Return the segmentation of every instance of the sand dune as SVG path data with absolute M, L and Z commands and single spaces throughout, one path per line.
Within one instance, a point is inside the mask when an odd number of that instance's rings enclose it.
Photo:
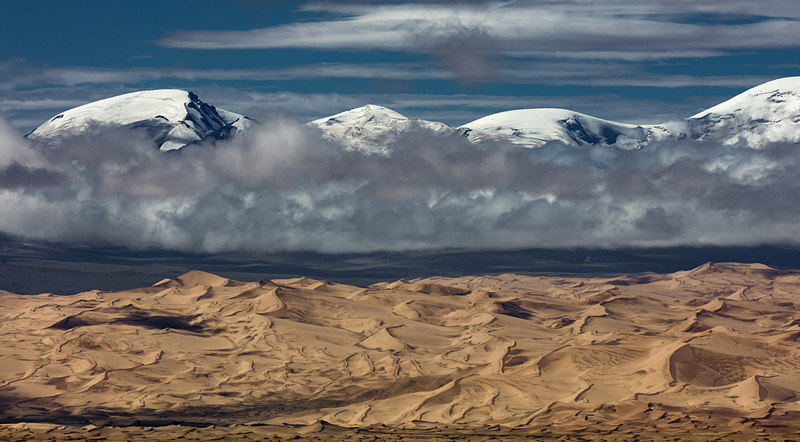
M 655 435 L 726 434 L 745 439 L 757 434 L 788 435 L 800 432 L 800 272 L 776 270 L 760 264 L 710 264 L 675 274 L 590 279 L 509 275 L 412 280 L 355 287 L 304 278 L 240 282 L 197 271 L 144 288 L 115 292 L 92 291 L 69 296 L 22 296 L 0 291 L 0 438 L 26 434 L 43 439 L 68 434 L 78 437 L 174 437 L 296 435 L 322 434 L 334 437 L 425 435 L 434 433 L 481 437 L 501 432 L 505 437 L 535 433 L 601 435 L 651 434 Z

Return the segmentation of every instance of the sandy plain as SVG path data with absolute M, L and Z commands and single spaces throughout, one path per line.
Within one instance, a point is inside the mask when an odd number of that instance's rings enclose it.
M 778 270 L 757 264 L 719 263 L 675 273 L 599 278 L 538 277 L 511 275 L 405 280 L 359 287 L 302 278 L 240 282 L 197 271 L 147 287 L 115 292 L 92 291 L 66 296 L 49 295 L 22 296 L 0 291 L 0 439 L 18 438 L 207 439 L 211 438 L 394 439 L 447 440 L 454 438 L 509 440 L 528 438 L 582 440 L 648 439 L 800 440 L 800 271 Z

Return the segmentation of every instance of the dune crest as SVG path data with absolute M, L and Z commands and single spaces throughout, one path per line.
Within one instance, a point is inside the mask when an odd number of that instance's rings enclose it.
M 88 292 L 69 296 L 0 294 L 0 404 L 0 438 L 40 421 L 56 425 L 120 426 L 215 423 L 224 425 L 258 423 L 314 434 L 352 428 L 415 431 L 501 428 L 532 432 L 631 431 L 657 434 L 750 432 L 791 433 L 800 429 L 800 272 L 777 270 L 758 264 L 709 263 L 695 269 L 672 274 L 597 278 L 534 277 L 514 275 L 421 279 L 357 287 L 303 278 L 242 282 L 195 271 L 145 288 L 114 292 Z

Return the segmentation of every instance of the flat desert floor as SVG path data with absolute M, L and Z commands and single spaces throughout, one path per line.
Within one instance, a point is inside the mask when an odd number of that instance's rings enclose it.
M 536 277 L 511 275 L 405 280 L 359 287 L 302 278 L 240 282 L 196 271 L 146 287 L 116 292 L 91 291 L 67 296 L 47 295 L 24 296 L 0 291 L 0 438 L 207 439 L 211 438 L 398 439 L 443 440 L 458 438 L 509 440 L 524 438 L 583 440 L 645 439 L 800 440 L 800 271 L 777 270 L 758 264 L 721 263 L 670 274 L 591 278 Z

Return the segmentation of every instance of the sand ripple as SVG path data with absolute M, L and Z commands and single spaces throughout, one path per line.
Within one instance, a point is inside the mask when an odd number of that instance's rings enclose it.
M 0 294 L 0 418 L 4 422 L 120 425 L 218 422 L 292 426 L 311 433 L 325 426 L 422 430 L 434 428 L 522 428 L 565 432 L 626 430 L 672 433 L 752 431 L 791 432 L 800 429 L 800 273 L 761 265 L 710 264 L 676 274 L 596 279 L 527 277 L 512 275 L 415 280 L 356 287 L 303 278 L 245 283 L 197 271 L 144 288 L 110 293 L 94 291 L 70 296 Z

